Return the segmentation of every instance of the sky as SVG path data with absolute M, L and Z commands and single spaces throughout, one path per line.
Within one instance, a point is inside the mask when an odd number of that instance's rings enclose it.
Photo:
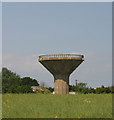
M 53 87 L 54 85 L 54 79 L 51 73 L 48 72 L 38 61 L 38 56 L 42 54 L 59 54 L 76 53 L 84 55 L 85 60 L 71 75 L 69 79 L 70 84 L 75 84 L 76 78 L 80 82 L 87 83 L 87 86 L 92 87 L 100 87 L 101 85 L 108 86 L 112 86 L 112 2 L 102 3 L 96 3 L 98 2 L 92 3 L 86 2 L 78 3 L 80 2 L 70 3 L 55 3 L 43 3 L 39 2 L 33 3 L 29 3 L 3 3 L 2 10 L 2 63 L 3 67 L 6 67 L 14 72 L 18 73 L 22 77 L 28 76 L 38 80 L 40 83 L 45 82 L 45 85 Z
M 2 3 L 0 1 L 0 69 L 1 71 L 2 61 Z

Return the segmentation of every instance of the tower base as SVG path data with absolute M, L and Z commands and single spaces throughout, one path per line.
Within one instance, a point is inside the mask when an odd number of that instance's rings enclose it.
M 54 90 L 55 94 L 69 94 L 69 76 L 66 75 L 62 76 L 61 75 L 59 76 L 54 75 L 56 76 L 53 78 L 55 78 L 54 83 Z

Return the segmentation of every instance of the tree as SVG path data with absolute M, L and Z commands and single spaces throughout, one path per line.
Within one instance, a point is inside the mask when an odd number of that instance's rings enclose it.
M 12 72 L 6 68 L 2 68 L 2 92 L 5 93 L 31 93 L 32 91 L 31 86 L 36 86 L 40 85 L 38 84 L 37 80 L 33 79 L 29 77 L 20 78 L 20 76 L 15 73 Z
M 77 85 L 78 87 L 84 89 L 82 88 L 86 88 L 87 83 L 78 83 Z
M 6 68 L 2 68 L 2 89 L 3 93 L 10 92 L 9 90 L 11 86 L 15 85 L 16 86 L 20 85 L 20 76 L 15 73 L 12 72 Z
M 75 86 L 75 90 L 76 92 L 81 92 L 81 93 L 84 93 L 84 91 L 85 91 L 85 93 L 87 92 L 87 87 L 86 87 L 87 83 L 78 83 L 77 86 Z M 86 90 L 86 91 L 85 90 Z
M 39 84 L 36 79 L 33 79 L 29 77 L 23 77 L 25 78 L 21 78 L 21 85 L 26 85 L 35 86 L 39 86 Z
M 20 90 L 19 88 L 20 92 L 21 93 L 33 93 L 31 86 L 27 85 L 20 86 Z
M 41 87 L 44 88 L 45 86 L 45 82 L 41 82 Z
M 100 87 L 102 88 L 98 88 L 94 91 L 98 94 L 103 93 L 111 93 L 111 91 L 109 87 Z

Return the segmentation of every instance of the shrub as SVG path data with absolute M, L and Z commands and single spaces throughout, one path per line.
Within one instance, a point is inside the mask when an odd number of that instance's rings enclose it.
M 41 90 L 40 90 L 36 90 L 36 92 L 34 93 L 41 94 L 45 92 Z
M 50 90 L 46 89 L 44 90 L 44 94 L 50 94 L 51 93 Z

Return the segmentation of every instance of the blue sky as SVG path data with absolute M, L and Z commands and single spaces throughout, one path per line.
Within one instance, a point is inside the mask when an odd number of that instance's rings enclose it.
M 76 79 L 80 80 L 77 82 L 84 82 L 88 84 L 88 86 L 94 87 L 98 87 L 102 85 L 109 86 L 112 84 L 112 3 L 79 3 L 40 3 L 3 3 L 2 15 L 3 28 L 2 26 L 3 39 L 2 43 L 3 51 L 3 66 L 7 67 L 13 71 L 21 75 L 21 77 L 25 76 L 29 76 L 39 80 L 40 83 L 45 82 L 47 86 L 54 86 L 53 76 L 38 62 L 38 56 L 41 54 L 48 54 L 71 53 L 79 53 L 85 55 L 85 61 L 74 71 L 70 77 L 70 84 L 74 84 Z

